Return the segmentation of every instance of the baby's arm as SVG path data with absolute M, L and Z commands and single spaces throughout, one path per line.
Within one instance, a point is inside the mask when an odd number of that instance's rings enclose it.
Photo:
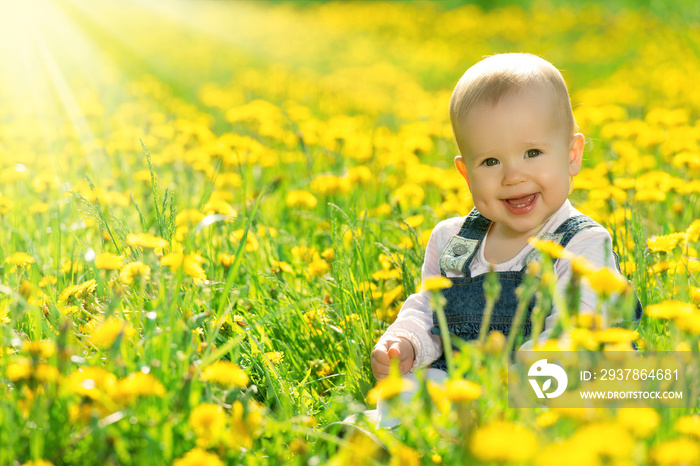
M 601 226 L 586 229 L 575 235 L 567 245 L 566 250 L 577 256 L 583 256 L 592 265 L 596 267 L 607 267 L 614 271 L 617 271 L 612 250 L 612 242 L 609 232 Z M 564 297 L 573 272 L 570 261 L 565 259 L 559 259 L 555 264 L 555 273 L 557 280 L 554 291 L 561 296 Z M 579 312 L 583 314 L 587 313 L 591 314 L 596 311 L 598 298 L 597 293 L 585 281 L 581 281 Z M 550 315 L 545 319 L 544 328 L 538 339 L 539 345 L 549 339 L 559 319 L 559 312 L 555 305 Z M 601 313 L 602 324 L 605 328 L 610 325 L 610 319 L 607 311 L 604 306 Z M 529 350 L 533 348 L 534 340 L 528 340 L 518 349 L 523 350 Z
M 570 241 L 566 249 L 575 255 L 584 257 L 588 263 L 597 268 L 606 267 L 618 274 L 612 247 L 612 241 L 609 232 L 601 226 L 584 229 Z M 598 294 L 588 284 L 586 280 L 581 280 L 579 313 L 594 313 L 598 306 Z M 566 288 L 571 279 L 573 273 L 570 261 L 565 259 L 559 259 L 556 265 L 557 283 L 556 288 L 563 297 L 566 292 Z M 603 327 L 611 326 L 609 311 L 603 306 L 601 318 Z
M 391 325 L 380 339 L 373 351 L 373 356 L 376 360 L 376 351 L 391 347 L 390 340 L 397 338 L 408 340 L 412 344 L 415 356 L 413 363 L 408 369 L 412 370 L 420 366 L 426 366 L 440 357 L 442 353 L 442 343 L 440 337 L 430 333 L 433 323 L 433 313 L 430 303 L 430 292 L 420 292 L 410 295 L 404 303 L 395 322 Z M 445 237 L 451 237 L 452 233 L 445 231 L 445 222 L 440 222 L 434 229 L 427 244 L 421 276 L 423 280 L 429 277 L 440 275 L 439 260 L 445 245 Z

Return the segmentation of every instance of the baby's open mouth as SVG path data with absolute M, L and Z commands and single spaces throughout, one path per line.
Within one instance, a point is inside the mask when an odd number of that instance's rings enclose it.
M 523 208 L 528 206 L 533 203 L 537 195 L 538 194 L 531 194 L 526 196 L 506 199 L 505 202 L 511 206 L 517 208 Z

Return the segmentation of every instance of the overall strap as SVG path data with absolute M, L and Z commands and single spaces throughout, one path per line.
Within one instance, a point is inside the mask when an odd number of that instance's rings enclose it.
M 492 222 L 484 217 L 474 208 L 466 218 L 457 234 L 451 238 L 444 250 L 440 258 L 440 268 L 442 276 L 446 276 L 445 270 L 461 271 L 465 277 L 470 277 L 469 267 L 476 253 Z
M 567 219 L 556 229 L 554 233 L 546 233 L 540 238 L 543 240 L 548 240 L 556 242 L 562 247 L 566 247 L 573 237 L 584 229 L 599 226 L 599 224 L 586 215 L 578 215 Z M 533 260 L 537 260 L 541 256 L 541 252 L 534 248 L 525 259 L 525 265 L 520 272 L 525 272 L 527 268 L 527 264 Z
M 473 208 L 464 221 L 457 235 L 463 238 L 480 241 L 484 238 L 492 222 L 480 214 L 476 208 Z
M 579 215 L 577 216 L 571 217 L 564 221 L 557 229 L 552 236 L 555 236 L 554 240 L 558 242 L 562 247 L 566 247 L 567 245 L 574 236 L 583 230 L 592 227 L 599 226 L 599 224 L 586 215 Z

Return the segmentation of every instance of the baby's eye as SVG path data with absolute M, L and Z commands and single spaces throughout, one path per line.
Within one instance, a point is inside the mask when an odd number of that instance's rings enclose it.
M 526 156 L 527 158 L 531 158 L 536 157 L 541 154 L 541 151 L 537 149 L 531 149 L 527 151 L 526 152 Z
M 484 165 L 489 166 L 493 166 L 499 163 L 499 162 L 497 159 L 493 158 L 487 158 L 481 163 Z

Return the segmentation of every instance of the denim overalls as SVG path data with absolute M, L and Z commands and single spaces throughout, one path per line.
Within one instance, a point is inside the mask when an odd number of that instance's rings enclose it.
M 440 268 L 442 276 L 446 276 L 446 270 L 464 273 L 464 277 L 451 277 L 452 287 L 442 290 L 447 302 L 444 309 L 449 333 L 465 340 L 473 340 L 478 339 L 483 312 L 486 304 L 483 286 L 487 273 L 472 277 L 470 271 L 470 266 L 492 222 L 473 209 L 464 221 L 458 234 L 450 239 L 440 258 Z M 494 306 L 488 331 L 498 330 L 507 336 L 510 332 L 518 301 L 515 291 L 525 274 L 527 265 L 519 271 L 496 272 L 501 285 L 500 296 Z M 566 219 L 554 233 L 545 233 L 541 239 L 553 241 L 565 247 L 576 234 L 585 229 L 599 225 L 584 214 Z M 529 336 L 531 329 L 530 317 L 536 301 L 532 298 L 522 325 L 525 337 Z M 444 354 L 431 364 L 431 368 L 447 370 Z M 434 313 L 431 334 L 440 335 L 436 312 Z M 638 299 L 635 315 L 636 323 L 641 318 L 642 310 L 641 304 Z M 537 258 L 540 253 L 534 249 L 526 259 L 526 264 Z M 613 252 L 617 269 L 620 271 L 618 255 Z

